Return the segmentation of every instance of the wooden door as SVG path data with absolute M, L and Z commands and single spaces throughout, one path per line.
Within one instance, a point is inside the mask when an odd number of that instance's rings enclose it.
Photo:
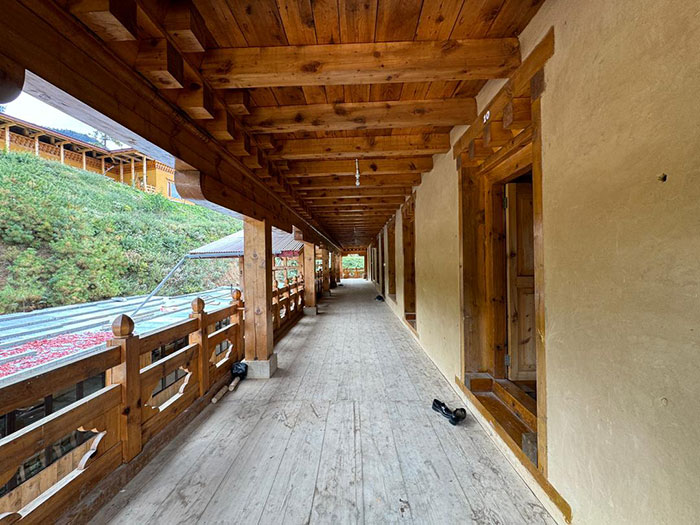
M 512 183 L 506 185 L 507 206 L 506 239 L 508 250 L 507 280 L 508 324 L 508 354 L 510 361 L 508 368 L 508 377 L 512 380 L 536 380 L 535 315 L 534 286 L 534 256 L 532 183 Z

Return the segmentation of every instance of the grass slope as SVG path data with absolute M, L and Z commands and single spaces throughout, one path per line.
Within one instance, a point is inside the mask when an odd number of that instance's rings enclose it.
M 152 290 L 181 256 L 191 249 L 241 229 L 241 221 L 201 207 L 172 202 L 162 196 L 148 194 L 114 182 L 103 176 L 64 166 L 25 154 L 0 154 L 0 314 L 121 296 L 143 294 Z M 187 293 L 229 283 L 226 277 L 231 268 L 231 261 L 200 260 L 187 262 L 167 287 L 167 293 Z

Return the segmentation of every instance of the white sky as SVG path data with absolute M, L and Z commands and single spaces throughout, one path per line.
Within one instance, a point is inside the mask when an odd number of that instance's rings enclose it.
M 41 101 L 24 92 L 16 99 L 5 105 L 5 112 L 9 115 L 40 126 L 61 129 L 68 129 L 87 134 L 93 133 L 95 129 Z M 116 149 L 124 146 L 119 146 L 108 141 L 108 149 Z

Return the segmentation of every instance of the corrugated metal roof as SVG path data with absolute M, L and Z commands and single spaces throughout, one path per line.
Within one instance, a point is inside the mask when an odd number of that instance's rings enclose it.
M 242 230 L 193 250 L 189 252 L 188 258 L 211 258 L 242 257 L 244 254 L 244 239 L 243 230 Z M 274 256 L 291 257 L 298 256 L 303 246 L 303 242 L 295 240 L 293 234 L 272 227 L 272 251 Z

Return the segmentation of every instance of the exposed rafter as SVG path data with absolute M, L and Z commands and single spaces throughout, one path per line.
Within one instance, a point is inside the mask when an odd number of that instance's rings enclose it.
M 470 80 L 504 78 L 521 63 L 518 38 L 372 43 L 231 48 L 206 51 L 201 67 L 202 74 L 217 89 L 286 86 L 312 86 Z
M 398 128 L 408 128 L 422 126 L 452 126 L 471 122 L 476 116 L 476 101 L 472 97 L 463 99 L 454 99 L 415 101 L 397 101 L 309 105 L 255 108 L 243 121 L 243 126 L 253 133 L 290 133 L 308 131 L 330 131 Z

